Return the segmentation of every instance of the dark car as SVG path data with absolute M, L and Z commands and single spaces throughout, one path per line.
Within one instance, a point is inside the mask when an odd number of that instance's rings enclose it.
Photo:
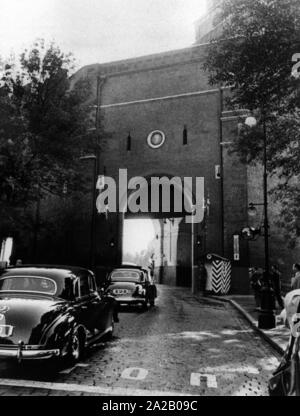
M 145 308 L 149 305 L 154 306 L 157 295 L 156 287 L 152 280 L 152 279 L 148 270 L 138 266 L 130 265 L 126 266 L 121 266 L 113 270 L 109 275 L 106 284 L 106 292 L 114 297 L 119 304 L 140 304 Z
M 4 269 L 0 274 L 0 357 L 11 358 L 16 358 L 20 361 L 27 359 L 42 359 L 54 357 L 67 358 L 76 361 L 80 359 L 85 348 L 94 343 L 105 336 L 108 338 L 113 333 L 115 312 L 117 304 L 113 297 L 98 293 L 93 272 L 83 268 L 63 266 L 41 266 L 31 265 Z

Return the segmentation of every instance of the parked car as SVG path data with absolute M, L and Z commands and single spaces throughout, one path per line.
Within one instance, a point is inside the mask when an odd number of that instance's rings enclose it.
M 116 301 L 120 304 L 141 304 L 145 309 L 148 305 L 148 303 L 152 306 L 154 306 L 157 295 L 157 289 L 147 269 L 145 269 L 139 266 L 129 265 L 123 265 L 115 269 L 109 274 L 106 284 L 106 293 L 115 297 Z
M 65 358 L 76 362 L 80 359 L 85 348 L 96 342 L 101 338 L 112 336 L 116 316 L 117 305 L 114 298 L 97 291 L 94 274 L 89 270 L 78 267 L 74 267 L 39 265 L 26 266 L 7 268 L 1 271 L 0 276 L 0 357 L 9 358 L 16 358 L 20 361 L 28 359 L 44 359 L 54 357 Z
M 300 396 L 300 288 L 287 293 L 284 300 L 284 308 L 279 317 L 283 320 L 284 325 L 289 329 L 289 339 L 284 353 L 281 358 L 279 365 L 273 373 L 268 382 L 269 396 Z

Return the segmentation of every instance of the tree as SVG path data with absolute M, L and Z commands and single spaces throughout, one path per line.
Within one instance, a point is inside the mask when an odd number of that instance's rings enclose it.
M 70 74 L 74 67 L 74 57 L 70 54 L 65 54 L 53 43 L 46 47 L 44 40 L 38 40 L 32 48 L 23 52 L 17 62 L 3 64 L 0 92 L 0 206 L 1 224 L 0 235 L 11 234 L 28 228 L 32 230 L 37 223 L 38 207 L 41 200 L 49 198 L 49 195 L 62 195 L 63 190 L 74 191 L 83 190 L 82 171 L 79 156 L 96 148 L 94 133 L 89 133 L 89 108 L 83 104 L 90 94 L 90 86 L 88 80 L 81 80 L 71 87 Z
M 215 85 L 231 87 L 231 95 L 228 103 L 231 108 L 246 108 L 258 119 L 258 124 L 253 128 L 246 127 L 242 119 L 239 125 L 239 134 L 232 148 L 232 152 L 237 152 L 243 162 L 255 164 L 262 161 L 263 151 L 263 124 L 265 124 L 268 142 L 268 169 L 270 174 L 274 174 L 280 179 L 273 191 L 274 197 L 281 201 L 283 205 L 282 214 L 286 217 L 288 211 L 290 230 L 289 235 L 294 240 L 300 233 L 299 223 L 300 213 L 299 205 L 300 189 L 294 183 L 300 179 L 300 146 L 300 80 L 292 76 L 292 57 L 296 52 L 300 52 L 300 5 L 298 0 L 224 0 L 216 19 L 223 28 L 222 34 L 210 42 L 205 59 L 204 67 L 209 73 L 209 82 Z

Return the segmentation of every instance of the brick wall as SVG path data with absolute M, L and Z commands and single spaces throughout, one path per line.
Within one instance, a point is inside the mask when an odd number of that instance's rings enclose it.
M 101 90 L 101 113 L 103 126 L 110 136 L 103 148 L 100 161 L 101 169 L 106 168 L 106 174 L 118 180 L 118 169 L 123 168 L 128 169 L 128 179 L 135 176 L 142 176 L 146 177 L 163 175 L 185 177 L 205 177 L 205 192 L 210 200 L 209 215 L 206 220 L 206 228 L 201 224 L 195 225 L 195 236 L 201 236 L 205 251 L 222 255 L 222 205 L 221 182 L 215 175 L 215 167 L 221 164 L 220 131 L 219 125 L 220 109 L 219 92 L 208 85 L 207 78 L 202 68 L 203 45 L 153 56 L 128 60 L 110 64 L 90 66 L 82 69 L 75 77 L 88 76 L 93 80 L 100 74 L 106 73 L 106 79 Z M 224 159 L 225 188 L 224 231 L 225 255 L 232 258 L 232 234 L 243 222 L 246 207 L 241 201 L 246 198 L 246 183 L 245 168 L 241 168 L 236 161 L 225 154 Z M 110 213 L 108 219 L 98 218 L 97 261 L 114 262 L 119 258 L 120 242 L 112 247 L 110 242 L 120 240 L 121 225 L 117 226 L 116 215 Z M 190 247 L 182 254 L 184 243 L 178 252 L 179 264 L 170 264 L 164 274 L 164 280 L 179 284 L 189 283 L 190 257 Z M 147 143 L 147 135 L 154 130 L 162 130 L 166 136 L 165 144 L 159 149 L 151 149 Z M 246 255 L 246 247 L 241 246 L 241 267 L 244 263 Z M 229 140 L 232 134 L 232 126 L 225 129 L 224 136 Z M 195 263 L 202 253 L 201 248 L 195 247 Z M 187 145 L 183 145 L 183 131 L 185 125 L 187 129 Z M 126 143 L 129 132 L 131 136 L 131 150 L 127 151 Z M 190 236 L 185 232 L 181 233 L 190 241 Z M 91 101 L 97 96 L 95 91 Z

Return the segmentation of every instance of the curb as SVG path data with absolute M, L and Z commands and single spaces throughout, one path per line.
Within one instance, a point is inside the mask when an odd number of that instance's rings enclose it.
M 246 312 L 242 306 L 233 300 L 215 296 L 209 296 L 212 298 L 219 301 L 231 304 L 247 321 L 254 330 L 274 349 L 281 355 L 283 355 L 285 351 L 274 341 L 267 335 L 264 331 L 257 327 L 256 322 L 251 316 L 251 315 Z

